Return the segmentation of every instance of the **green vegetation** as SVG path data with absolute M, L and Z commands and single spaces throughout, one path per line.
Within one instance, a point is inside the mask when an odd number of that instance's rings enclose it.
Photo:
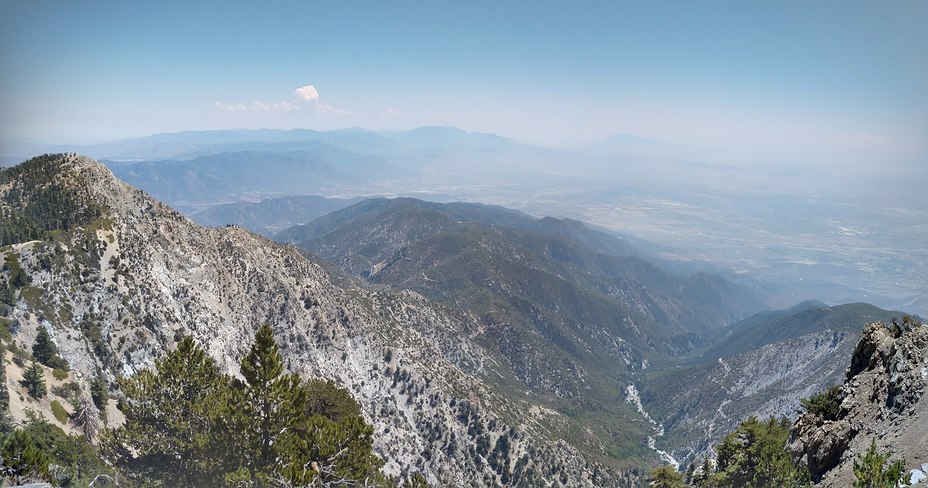
M 57 347 L 51 338 L 45 326 L 39 325 L 38 332 L 35 342 L 32 349 L 32 354 L 36 361 L 51 368 L 62 370 L 66 372 L 69 368 L 67 362 L 59 356 Z
M 671 466 L 660 466 L 652 469 L 649 475 L 649 487 L 656 488 L 686 488 L 687 486 L 683 474 L 679 472 Z
M 50 387 L 51 393 L 74 404 L 80 397 L 81 390 L 77 382 L 73 381 L 60 385 Z
M 807 399 L 800 400 L 803 407 L 806 411 L 824 420 L 830 421 L 837 420 L 840 413 L 840 406 L 844 396 L 842 389 L 842 385 L 832 385 L 823 392 L 818 393 Z
M 53 400 L 51 403 L 51 409 L 54 416 L 59 422 L 64 425 L 69 421 L 70 415 L 61 403 L 61 402 L 57 400 Z
M 64 182 L 59 181 L 60 167 L 63 158 L 68 156 L 61 154 L 47 154 L 32 159 L 11 168 L 0 170 L 0 184 L 16 181 L 14 186 L 1 196 L 0 203 L 6 204 L 0 214 L 0 246 L 33 240 L 42 240 L 48 238 L 53 231 L 70 229 L 75 226 L 87 223 L 100 217 L 103 209 L 98 205 L 88 202 L 79 193 L 84 186 L 83 182 L 72 179 Z
M 188 337 L 182 340 L 175 351 L 156 363 L 156 367 L 119 381 L 126 398 L 121 405 L 126 418 L 125 425 L 113 431 L 107 447 L 115 456 L 116 464 L 132 477 L 155 486 L 202 485 L 236 485 L 261 486 L 284 483 L 291 486 L 305 486 L 341 480 L 389 486 L 389 481 L 378 471 L 383 462 L 372 452 L 373 430 L 359 414 L 359 407 L 347 393 L 329 382 L 303 382 L 297 375 L 286 373 L 270 327 L 265 325 L 258 332 L 251 350 L 241 363 L 242 380 L 234 379 L 220 372 L 212 359 Z
M 810 484 L 808 471 L 795 464 L 786 449 L 786 445 L 789 435 L 790 422 L 785 418 L 761 421 L 754 417 L 750 417 L 733 432 L 727 435 L 715 448 L 718 454 L 716 471 L 710 474 L 710 466 L 706 462 L 702 479 L 696 481 L 696 485 L 702 487 L 733 487 L 805 486 Z
M 49 465 L 56 465 L 55 471 L 58 485 L 64 487 L 88 486 L 91 481 L 99 476 L 107 476 L 111 479 L 119 478 L 117 474 L 104 460 L 98 452 L 85 437 L 66 434 L 62 429 L 39 418 L 34 417 L 22 430 L 30 436 L 34 444 L 49 460 Z M 95 486 L 101 486 L 99 481 Z
M 18 259 L 18 255 L 14 252 L 7 252 L 4 258 L 3 271 L 9 273 L 8 285 L 4 293 L 8 295 L 12 294 L 16 289 L 20 289 L 27 285 L 30 281 L 30 277 L 22 268 Z M 8 297 L 4 300 L 9 300 L 10 307 L 16 302 Z
M 874 439 L 866 453 L 862 456 L 858 456 L 853 463 L 853 469 L 856 479 L 854 488 L 892 488 L 905 485 L 905 465 L 903 460 L 897 460 L 887 466 L 887 461 L 891 454 L 878 452 L 875 443 Z
M 45 396 L 47 392 L 44 376 L 41 366 L 33 360 L 31 366 L 23 373 L 23 380 L 21 380 L 21 385 L 26 388 L 29 395 L 35 399 L 39 399 Z
M 51 481 L 51 476 L 48 469 L 49 465 L 49 458 L 41 449 L 37 447 L 31 436 L 24 430 L 20 429 L 4 437 L 0 446 L 0 458 L 2 458 L 2 471 L 3 479 L 12 485 L 19 485 L 27 482 L 39 480 Z
M 90 384 L 90 389 L 92 401 L 99 410 L 103 411 L 105 408 L 109 398 L 109 386 L 106 380 L 102 375 L 97 375 Z

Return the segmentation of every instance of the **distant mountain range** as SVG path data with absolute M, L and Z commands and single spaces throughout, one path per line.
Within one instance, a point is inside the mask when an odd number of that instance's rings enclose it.
M 768 305 L 779 309 L 810 298 L 835 303 L 866 301 L 887 308 L 907 308 L 924 314 L 928 305 L 928 290 L 923 279 L 928 261 L 915 243 L 927 240 L 925 222 L 928 218 L 919 191 L 907 191 L 901 199 L 866 182 L 819 174 L 720 163 L 711 156 L 628 135 L 618 135 L 601 142 L 567 150 L 537 147 L 490 134 L 472 133 L 449 127 L 426 127 L 408 131 L 373 131 L 357 128 L 333 131 L 291 130 L 235 130 L 178 132 L 82 147 L 78 150 L 104 160 L 118 176 L 189 215 L 215 205 L 259 201 L 283 196 L 317 195 L 332 199 L 372 196 L 411 196 L 434 201 L 476 201 L 516 208 L 537 216 L 552 215 L 580 220 L 660 244 L 658 251 L 665 260 L 687 261 L 698 255 L 706 271 L 737 273 L 739 281 L 760 291 Z M 905 238 L 895 238 L 898 229 L 907 229 Z M 275 218 L 280 224 L 304 222 Z
M 208 206 L 191 214 L 191 218 L 201 225 L 209 227 L 219 227 L 227 225 L 236 225 L 269 237 L 290 227 L 308 222 L 357 202 L 359 198 L 348 198 L 344 199 L 328 198 L 312 195 L 297 195 L 266 199 L 259 202 L 240 202 L 214 205 Z
M 1 324 L 19 344 L 31 344 L 40 326 L 47 328 L 63 356 L 84 382 L 100 373 L 111 380 L 149 366 L 184 334 L 193 335 L 222 366 L 233 372 L 258 324 L 271 323 L 289 368 L 304 375 L 334 379 L 355 395 L 374 427 L 374 445 L 391 477 L 419 470 L 437 485 L 539 486 L 553 476 L 564 486 L 633 486 L 641 482 L 641 469 L 659 462 L 689 462 L 746 415 L 794 413 L 800 399 L 839 379 L 863 324 L 895 314 L 863 303 L 831 307 L 811 301 L 782 312 L 765 311 L 754 292 L 710 273 L 678 274 L 655 262 L 637 245 L 570 219 L 537 218 L 503 207 L 466 203 L 443 204 L 407 198 L 363 200 L 276 235 L 309 251 L 283 246 L 237 227 L 205 229 L 140 191 L 120 182 L 103 165 L 75 154 L 39 157 L 0 173 L 0 197 L 4 211 L 0 229 L 6 266 L 0 275 L 14 287 L 12 305 L 4 304 Z M 317 207 L 347 203 L 296 198 L 293 205 Z M 54 423 L 48 404 L 22 400 Z

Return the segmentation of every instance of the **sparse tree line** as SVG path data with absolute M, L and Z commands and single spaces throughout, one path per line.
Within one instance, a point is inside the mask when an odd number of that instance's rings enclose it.
M 394 487 L 398 484 L 379 471 L 384 462 L 373 452 L 373 427 L 362 418 L 359 406 L 347 391 L 326 380 L 302 380 L 298 375 L 286 372 L 271 328 L 265 324 L 258 332 L 248 354 L 242 359 L 239 378 L 221 372 L 213 359 L 189 337 L 183 338 L 172 352 L 156 362 L 154 368 L 118 380 L 119 407 L 126 419 L 118 428 L 102 428 L 99 421 L 109 399 L 108 385 L 100 376 L 90 384 L 91 397 L 70 400 L 76 409 L 66 417 L 84 436 L 69 435 L 31 411 L 27 423 L 17 427 L 9 416 L 9 390 L 0 388 L 0 484 L 45 480 L 59 486 L 150 486 L 263 487 L 354 486 Z M 24 369 L 23 387 L 29 395 L 39 399 L 47 393 L 41 364 L 63 362 L 45 329 L 41 327 L 33 348 L 31 365 Z M 405 488 L 428 486 L 424 477 L 417 473 L 398 482 Z M 0 380 L 6 385 L 5 361 L 0 364 Z

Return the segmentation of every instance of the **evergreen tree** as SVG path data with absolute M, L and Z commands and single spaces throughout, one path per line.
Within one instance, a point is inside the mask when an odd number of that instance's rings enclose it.
M 815 394 L 809 398 L 799 400 L 806 411 L 815 415 L 825 420 L 836 420 L 840 414 L 840 406 L 844 397 L 842 385 L 834 385 L 829 387 L 823 392 Z
M 313 379 L 306 383 L 307 396 L 306 415 L 318 414 L 334 421 L 338 421 L 342 419 L 362 415 L 360 406 L 347 390 L 339 386 L 335 382 L 328 380 Z
M 402 485 L 401 483 L 400 488 L 428 488 L 429 485 L 425 477 L 421 473 L 417 472 L 403 480 Z
M 33 360 L 30 367 L 24 373 L 21 385 L 28 389 L 27 390 L 29 395 L 36 399 L 44 398 L 47 392 L 44 376 L 41 366 L 37 362 Z
M 33 481 L 52 481 L 48 470 L 49 460 L 45 453 L 36 447 L 30 435 L 25 431 L 20 429 L 7 436 L 0 447 L 0 458 L 2 458 L 2 473 L 4 478 L 14 486 Z
M 785 447 L 789 436 L 789 421 L 785 418 L 760 421 L 755 417 L 751 417 L 738 427 L 735 432 L 728 434 L 717 447 L 718 459 L 717 473 L 706 480 L 710 486 L 737 487 L 797 486 L 808 483 L 808 472 L 795 464 Z
M 244 381 L 236 381 L 233 393 L 235 408 L 231 415 L 235 431 L 242 437 L 241 450 L 234 456 L 240 460 L 240 467 L 246 468 L 253 480 L 263 480 L 270 476 L 277 457 L 274 446 L 279 436 L 305 417 L 307 397 L 306 389 L 301 387 L 299 376 L 292 374 L 284 374 L 283 364 L 271 327 L 265 323 L 257 332 L 252 347 L 241 363 L 241 371 Z
M 651 469 L 649 476 L 649 486 L 655 488 L 687 488 L 683 474 L 678 471 L 671 466 L 659 466 Z
M 162 486 L 281 486 L 352 485 L 387 486 L 390 482 L 378 471 L 383 462 L 373 453 L 373 428 L 364 421 L 357 404 L 345 391 L 328 382 L 303 383 L 297 375 L 286 373 L 271 328 L 265 324 L 258 332 L 253 345 L 241 364 L 242 380 L 233 380 L 217 371 L 215 363 L 189 337 L 182 340 L 175 351 L 156 363 L 154 370 L 144 371 L 119 382 L 126 398 L 121 403 L 126 420 L 123 426 L 111 432 L 104 444 L 117 463 L 147 485 Z
M 100 456 L 99 452 L 82 436 L 68 435 L 60 428 L 46 421 L 43 417 L 39 416 L 31 419 L 23 429 L 31 438 L 36 448 L 48 457 L 50 469 L 54 466 L 54 475 L 58 486 L 67 487 L 86 487 L 98 475 L 111 476 L 115 474 Z M 93 486 L 101 486 L 100 481 Z
M 8 307 L 12 307 L 15 306 L 15 289 L 6 279 L 0 278 L 0 304 L 5 305 Z
M 875 439 L 872 439 L 870 447 L 862 457 L 858 455 L 853 464 L 853 471 L 856 477 L 855 488 L 892 488 L 905 485 L 905 465 L 903 460 L 898 460 L 886 466 L 886 462 L 891 454 L 878 452 L 875 443 Z
M 56 367 L 49 364 L 58 354 L 57 347 L 52 340 L 45 326 L 40 325 L 38 329 L 38 333 L 32 348 L 33 357 L 40 363 L 51 367 Z
M 127 398 L 121 405 L 126 420 L 123 426 L 115 431 L 110 445 L 118 463 L 130 472 L 146 480 L 162 480 L 168 486 L 195 485 L 208 485 L 216 478 L 215 439 L 212 427 L 221 390 L 227 389 L 226 378 L 220 374 L 214 361 L 187 336 L 178 345 L 176 349 L 157 362 L 154 370 L 145 370 L 128 379 L 120 379 L 120 385 Z
M 671 466 L 658 466 L 652 470 L 648 477 L 650 482 L 649 486 L 656 488 L 686 488 L 686 482 L 683 477 L 683 473 L 679 472 Z
M 234 429 L 243 439 L 237 444 L 245 447 L 234 456 L 239 460 L 239 471 L 234 475 L 238 479 L 260 484 L 272 479 L 282 479 L 292 486 L 332 483 L 373 482 L 382 477 L 378 471 L 383 462 L 373 453 L 373 428 L 363 420 L 357 403 L 343 390 L 331 383 L 322 381 L 303 383 L 297 375 L 285 373 L 272 329 L 266 323 L 257 333 L 252 348 L 240 365 L 244 382 L 237 382 L 234 390 L 236 411 L 230 416 L 238 427 Z
M 102 374 L 95 377 L 90 384 L 91 397 L 98 410 L 104 411 L 109 399 L 109 386 Z

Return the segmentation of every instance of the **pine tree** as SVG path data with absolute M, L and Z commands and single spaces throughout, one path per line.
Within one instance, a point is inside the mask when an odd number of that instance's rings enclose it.
M 109 399 L 109 385 L 103 375 L 97 375 L 92 381 L 90 385 L 91 397 L 98 410 L 102 411 L 105 409 Z
M 12 307 L 15 306 L 15 289 L 6 279 L 0 278 L 0 304 L 5 305 L 8 307 Z
M 27 390 L 30 396 L 36 399 L 43 398 L 47 392 L 44 376 L 41 366 L 37 362 L 33 360 L 30 367 L 24 373 L 21 383 Z
M 261 480 L 270 475 L 277 456 L 273 447 L 278 437 L 286 431 L 289 426 L 300 421 L 304 416 L 307 397 L 305 389 L 301 388 L 299 377 L 293 374 L 284 374 L 283 364 L 271 327 L 265 323 L 256 334 L 254 344 L 241 363 L 241 371 L 244 381 L 235 382 L 236 410 L 233 414 L 236 429 L 244 438 L 241 443 L 242 451 L 237 456 L 242 462 L 241 467 L 246 468 L 254 480 Z
M 33 357 L 40 363 L 52 368 L 68 369 L 67 362 L 59 356 L 57 347 L 51 338 L 45 326 L 39 326 L 38 333 L 32 349 Z
M 38 449 L 29 434 L 23 430 L 16 430 L 13 434 L 7 437 L 0 448 L 0 456 L 3 464 L 2 469 L 3 475 L 13 486 L 32 481 L 53 481 L 48 470 L 49 460 L 45 453 Z
M 740 425 L 736 431 L 727 435 L 716 448 L 718 455 L 718 472 L 707 481 L 716 486 L 729 487 L 742 487 L 791 486 L 805 484 L 808 478 L 808 472 L 795 464 L 785 448 L 789 435 L 789 421 L 785 418 L 760 421 L 755 417 L 751 417 Z
M 214 361 L 187 336 L 178 345 L 176 349 L 157 362 L 154 370 L 145 370 L 128 379 L 120 379 L 120 387 L 127 397 L 122 409 L 126 419 L 123 426 L 115 431 L 111 447 L 120 465 L 143 479 L 153 480 L 160 479 L 169 485 L 211 485 L 216 476 L 216 443 L 213 429 L 214 417 L 221 407 L 217 402 L 227 384 L 226 378 L 220 374 Z
M 649 486 L 656 488 L 687 488 L 683 474 L 670 466 L 659 466 L 651 469 L 649 476 L 650 482 Z
M 57 348 L 50 336 L 45 326 L 39 326 L 37 335 L 32 349 L 33 357 L 41 363 L 47 365 L 50 360 L 58 354 Z
M 886 466 L 886 462 L 891 454 L 878 452 L 875 443 L 875 439 L 872 439 L 869 449 L 863 456 L 859 456 L 853 463 L 853 471 L 856 477 L 855 488 L 892 488 L 904 485 L 905 465 L 903 460 L 898 460 Z

